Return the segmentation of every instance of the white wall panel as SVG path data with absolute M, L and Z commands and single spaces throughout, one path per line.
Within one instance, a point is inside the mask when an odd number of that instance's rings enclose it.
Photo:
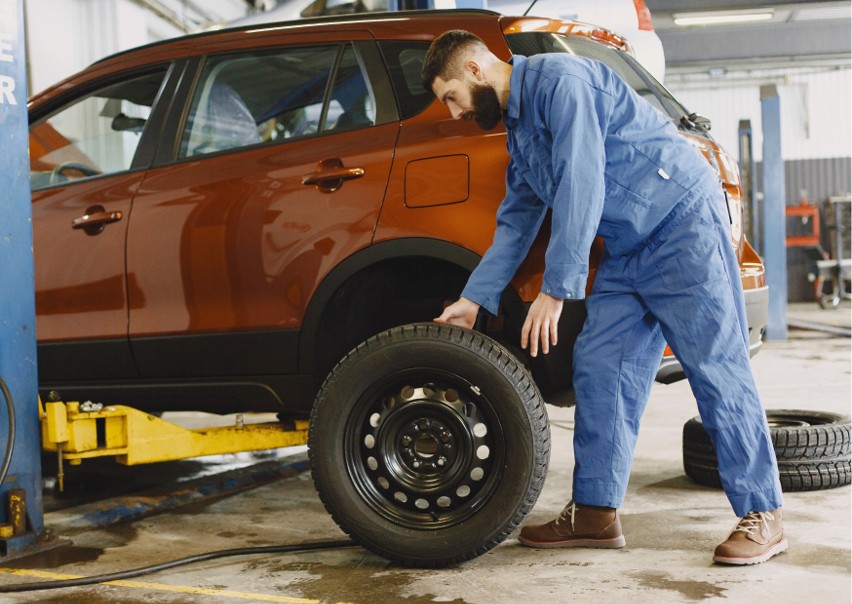
M 27 19 L 27 43 L 30 93 L 41 91 L 104 57 L 130 48 L 183 34 L 180 29 L 132 0 L 24 0 Z M 248 6 L 243 0 L 196 0 L 193 4 L 201 7 L 215 21 L 235 18 L 246 13 Z M 179 17 L 183 16 L 185 3 L 180 0 L 165 0 L 163 3 Z M 197 12 L 187 16 L 198 17 Z
M 760 106 L 760 85 L 772 83 L 777 86 L 781 100 L 782 128 L 782 154 L 785 160 L 842 157 L 852 157 L 852 144 L 849 139 L 852 128 L 852 73 L 847 65 L 841 68 L 764 73 L 730 74 L 723 78 L 712 79 L 707 76 L 672 76 L 667 81 L 667 86 L 688 109 L 711 119 L 713 125 L 711 133 L 729 152 L 736 153 L 738 124 L 741 119 L 750 119 L 754 133 L 754 152 L 759 161 L 762 157 L 762 144 Z

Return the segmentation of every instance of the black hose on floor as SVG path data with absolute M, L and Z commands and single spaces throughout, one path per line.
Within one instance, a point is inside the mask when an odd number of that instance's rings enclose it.
M 0 487 L 4 483 L 11 461 L 15 438 L 15 414 L 13 400 L 12 396 L 4 380 L 0 379 L 0 387 L 6 403 L 9 425 L 7 443 L 6 449 L 2 464 L 0 468 Z
M 281 553 L 290 553 L 352 547 L 356 545 L 352 540 L 341 540 L 285 545 L 250 547 L 215 551 L 130 570 L 74 579 L 5 585 L 0 585 L 0 593 L 8 593 L 77 587 L 133 578 L 146 574 L 197 562 L 232 556 Z

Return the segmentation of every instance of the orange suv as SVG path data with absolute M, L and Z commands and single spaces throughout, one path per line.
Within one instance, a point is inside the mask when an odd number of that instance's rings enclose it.
M 735 162 L 711 139 L 702 120 L 687 111 L 633 59 L 623 38 L 581 23 L 501 16 L 487 11 L 428 11 L 331 18 L 223 30 L 157 43 L 108 57 L 32 98 L 30 106 L 31 182 L 35 238 L 36 292 L 40 390 L 59 389 L 66 398 L 130 404 L 149 410 L 185 408 L 213 411 L 276 410 L 295 416 L 307 415 L 323 378 L 342 356 L 361 341 L 389 327 L 431 319 L 456 296 L 491 241 L 507 163 L 504 132 L 483 133 L 471 122 L 455 122 L 419 83 L 420 66 L 431 38 L 460 25 L 480 35 L 503 60 L 515 53 L 569 52 L 605 61 L 653 105 L 669 116 L 717 169 L 729 201 L 733 243 L 741 259 L 753 350 L 759 347 L 766 318 L 766 291 L 761 261 L 742 236 L 739 179 Z M 561 345 L 550 355 L 531 360 L 518 350 L 519 330 L 528 304 L 539 291 L 546 238 L 542 235 L 504 295 L 499 317 L 480 320 L 478 327 L 508 346 L 527 363 L 548 402 L 570 404 L 572 343 L 584 320 L 584 303 L 569 303 L 561 323 Z M 658 379 L 670 382 L 684 375 L 671 355 L 663 359 Z
M 158 43 L 108 58 L 32 98 L 30 136 L 40 391 L 59 390 L 64 398 L 135 405 L 147 410 L 192 409 L 209 411 L 276 410 L 285 417 L 311 417 L 309 440 L 312 473 L 321 498 L 340 526 L 371 551 L 408 565 L 441 566 L 478 556 L 509 536 L 532 506 L 543 484 L 549 453 L 549 430 L 543 400 L 562 405 L 571 403 L 571 353 L 585 317 L 584 302 L 567 302 L 560 323 L 560 345 L 533 360 L 518 348 L 520 327 L 541 285 L 547 234 L 542 233 L 504 294 L 497 317 L 480 316 L 476 332 L 427 323 L 458 295 L 492 239 L 508 159 L 503 131 L 484 133 L 472 122 L 454 121 L 420 82 L 421 66 L 430 41 L 445 30 L 462 27 L 479 35 L 499 57 L 563 51 L 605 61 L 654 106 L 672 119 L 717 170 L 729 203 L 732 242 L 741 261 L 753 350 L 758 349 L 766 319 L 767 294 L 762 263 L 742 236 L 739 180 L 735 163 L 708 137 L 706 120 L 688 112 L 633 59 L 623 38 L 585 24 L 467 10 L 361 15 L 230 29 Z M 684 374 L 669 353 L 662 359 L 658 379 L 671 382 Z M 601 243 L 591 249 L 592 281 Z

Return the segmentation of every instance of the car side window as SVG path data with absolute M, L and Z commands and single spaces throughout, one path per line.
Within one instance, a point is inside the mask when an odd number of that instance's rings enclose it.
M 180 157 L 190 157 L 254 145 L 279 142 L 332 131 L 336 132 L 372 126 L 376 118 L 376 101 L 362 64 L 352 44 L 334 44 L 323 46 L 298 47 L 215 56 L 208 58 L 194 95 L 180 147 Z M 329 90 L 329 82 L 333 77 L 333 84 Z
M 347 45 L 336 71 L 325 122 L 323 126 L 323 131 L 331 130 L 338 131 L 350 130 L 374 124 L 376 119 L 376 102 L 372 91 L 368 85 L 354 49 L 351 45 Z
M 423 88 L 421 81 L 421 71 L 430 42 L 421 41 L 380 41 L 379 45 L 390 75 L 399 106 L 400 119 L 407 119 L 419 113 L 429 106 L 435 98 L 433 94 Z
M 165 70 L 104 87 L 74 101 L 47 117 L 34 123 L 29 129 L 31 189 L 35 190 L 86 178 L 126 171 L 130 168 L 152 107 L 166 75 Z

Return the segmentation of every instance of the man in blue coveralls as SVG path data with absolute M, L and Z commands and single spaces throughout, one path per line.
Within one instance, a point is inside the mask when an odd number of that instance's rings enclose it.
M 455 29 L 439 36 L 431 45 L 423 66 L 422 81 L 457 119 L 474 119 L 484 131 L 505 122 L 510 160 L 506 177 L 506 195 L 498 210 L 494 240 L 460 296 L 436 321 L 472 328 L 480 307 L 496 315 L 501 294 L 527 253 L 547 212 L 551 210 L 551 230 L 541 291 L 531 306 L 522 329 L 522 345 L 533 357 L 557 344 L 557 326 L 565 299 L 584 299 L 590 248 L 595 235 L 603 237 L 605 250 L 586 306 L 588 317 L 574 347 L 575 415 L 573 497 L 558 518 L 544 525 L 523 527 L 519 542 L 538 548 L 571 547 L 619 548 L 625 545 L 618 512 L 625 494 L 640 420 L 666 341 L 684 367 L 703 421 L 715 447 L 722 484 L 740 522 L 714 553 L 715 562 L 740 565 L 761 563 L 788 548 L 781 521 L 782 495 L 769 430 L 750 368 L 747 329 L 739 269 L 729 238 L 730 224 L 719 180 L 698 150 L 677 133 L 675 126 L 601 63 L 566 54 L 546 54 L 500 61 L 475 34 Z

